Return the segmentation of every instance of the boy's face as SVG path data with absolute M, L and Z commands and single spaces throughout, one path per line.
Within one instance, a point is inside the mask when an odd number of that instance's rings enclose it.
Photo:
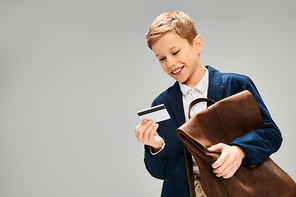
M 160 63 L 163 69 L 168 75 L 172 77 L 179 82 L 183 83 L 190 87 L 194 88 L 202 78 L 204 74 L 204 70 L 199 55 L 202 50 L 202 40 L 200 36 L 197 36 L 193 41 L 192 46 L 187 40 L 172 32 L 168 32 L 160 38 L 152 45 L 152 49 Z

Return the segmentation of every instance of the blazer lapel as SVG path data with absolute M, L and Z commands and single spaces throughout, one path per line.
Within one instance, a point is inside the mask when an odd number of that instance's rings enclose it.
M 179 126 L 180 126 L 185 123 L 185 118 L 183 106 L 182 95 L 178 82 L 176 82 L 172 87 L 168 95 L 168 101 L 175 119 Z
M 222 99 L 224 86 L 223 87 L 222 80 L 222 74 L 217 70 L 209 66 L 206 66 L 209 72 L 209 81 L 208 96 L 206 96 L 210 99 L 215 100 L 213 101 L 218 101 Z

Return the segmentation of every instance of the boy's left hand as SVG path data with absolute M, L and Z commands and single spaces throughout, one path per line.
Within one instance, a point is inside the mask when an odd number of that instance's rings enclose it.
M 244 157 L 246 156 L 245 152 L 240 148 L 237 146 L 230 146 L 226 144 L 220 143 L 215 145 L 214 145 L 207 149 L 210 152 L 221 152 L 221 154 L 217 161 L 212 164 L 213 170 L 217 177 L 222 177 L 225 179 L 230 178 L 233 176 L 240 166 Z

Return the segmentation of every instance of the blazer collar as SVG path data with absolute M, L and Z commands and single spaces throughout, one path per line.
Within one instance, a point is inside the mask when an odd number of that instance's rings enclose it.
M 224 87 L 222 81 L 222 74 L 217 70 L 209 66 L 206 66 L 209 72 L 209 79 L 208 96 L 206 96 L 210 99 L 215 100 L 213 101 L 218 101 L 222 99 L 223 91 Z

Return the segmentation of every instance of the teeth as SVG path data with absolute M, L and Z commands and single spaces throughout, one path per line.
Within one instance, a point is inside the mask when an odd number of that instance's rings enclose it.
M 180 72 L 183 68 L 182 66 L 181 68 L 178 69 L 178 70 L 171 72 L 174 74 L 176 74 Z

